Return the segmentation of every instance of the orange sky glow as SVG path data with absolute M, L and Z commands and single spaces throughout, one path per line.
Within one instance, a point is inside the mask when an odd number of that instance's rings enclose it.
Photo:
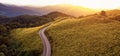
M 70 4 L 80 6 L 87 7 L 93 9 L 111 9 L 120 8 L 120 0 L 0 0 L 0 3 L 12 4 L 22 6 L 38 6 L 36 7 L 41 6 L 53 5 L 60 4 Z

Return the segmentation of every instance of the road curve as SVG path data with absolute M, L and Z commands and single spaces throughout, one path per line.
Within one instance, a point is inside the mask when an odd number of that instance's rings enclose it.
M 49 41 L 46 36 L 44 32 L 45 32 L 45 31 L 48 27 L 49 26 L 43 28 L 39 31 L 39 35 L 42 41 L 43 45 L 43 51 L 42 56 L 51 56 L 51 46 Z

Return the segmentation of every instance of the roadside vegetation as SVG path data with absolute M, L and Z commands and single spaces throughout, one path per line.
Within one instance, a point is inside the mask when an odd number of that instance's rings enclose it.
M 42 45 L 41 40 L 39 36 L 38 32 L 41 27 L 40 25 L 39 27 L 27 28 L 21 28 L 15 29 L 11 31 L 11 35 L 12 39 L 15 39 L 13 40 L 17 41 L 21 43 L 19 47 L 17 48 L 21 51 L 27 52 L 27 53 L 23 55 L 30 56 L 38 56 L 42 54 L 42 47 L 43 49 Z M 22 53 L 20 52 L 19 52 L 20 54 Z M 19 54 L 18 56 L 20 56 Z
M 46 35 L 47 34 L 49 39 L 51 43 L 52 49 L 52 56 L 120 56 L 120 37 L 119 39 L 120 35 L 120 20 L 119 22 L 120 17 L 119 12 L 117 15 L 117 13 L 111 16 L 110 13 L 108 16 L 107 12 L 103 11 L 101 13 L 87 16 L 80 18 L 77 19 L 69 18 L 65 20 L 61 21 L 57 23 L 52 24 L 46 31 Z

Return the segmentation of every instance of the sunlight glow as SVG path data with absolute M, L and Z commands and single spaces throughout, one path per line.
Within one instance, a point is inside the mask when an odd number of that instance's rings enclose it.
M 94 9 L 112 9 L 119 8 L 120 6 L 120 0 L 0 0 L 1 3 L 13 4 L 23 6 L 45 6 L 49 5 L 62 4 L 70 4 L 80 6 L 86 7 Z

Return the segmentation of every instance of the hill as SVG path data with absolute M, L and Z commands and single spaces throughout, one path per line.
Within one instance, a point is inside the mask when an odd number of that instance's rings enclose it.
M 9 16 L 15 16 L 27 14 L 32 15 L 38 15 L 39 14 L 40 16 L 40 13 L 36 12 L 32 10 L 26 9 L 22 7 L 13 5 L 4 4 L 0 3 L 0 15 Z
M 32 7 L 24 6 L 26 7 L 12 5 L 6 4 L 4 4 L 0 3 L 0 15 L 11 16 L 15 16 L 27 14 L 30 15 L 39 15 L 40 16 L 45 15 L 52 12 L 56 11 L 66 14 L 73 16 L 79 17 L 77 16 L 92 14 L 96 12 L 98 12 L 92 9 L 82 7 L 78 6 L 71 5 L 67 4 L 59 5 L 48 6 L 38 7 L 34 8 L 36 7 Z
M 107 11 L 107 15 L 110 16 L 115 16 L 120 15 L 120 9 L 114 9 L 116 10 L 111 10 Z
M 15 47 L 16 51 L 14 53 L 18 55 L 16 56 L 40 56 L 42 53 L 42 47 L 43 49 L 42 45 L 41 40 L 38 34 L 39 29 L 43 26 L 37 26 L 39 27 L 27 28 L 20 28 L 12 30 L 10 36 L 11 34 L 12 39 L 15 39 L 13 40 L 20 42 L 18 43 L 22 43 L 16 48 Z M 18 53 L 15 53 L 16 52 Z
M 10 21 L 10 18 L 9 20 L 7 16 L 0 15 L 0 23 L 4 23 Z
M 0 15 L 0 23 L 4 24 L 8 23 L 6 24 L 11 24 L 11 23 L 15 25 L 16 23 L 16 26 L 23 27 L 27 26 L 25 27 L 31 27 L 38 26 L 43 24 L 54 20 L 54 18 L 61 17 L 74 17 L 60 12 L 54 11 L 55 12 L 51 12 L 47 14 L 42 16 L 32 15 L 21 15 L 12 17 L 8 17 L 6 16 Z
M 41 41 L 39 36 L 38 33 L 39 30 L 42 26 L 39 25 L 42 25 L 46 23 L 51 22 L 43 18 L 36 16 L 26 16 L 22 17 L 24 16 L 20 16 L 16 18 L 13 20 L 12 18 L 9 22 L 9 20 L 7 21 L 6 18 L 3 17 L 3 20 L 4 18 L 7 22 L 2 22 L 0 25 L 0 56 L 4 55 L 7 56 L 35 56 L 33 55 L 37 56 L 41 55 L 42 51 Z M 39 26 L 41 27 L 36 27 L 34 26 Z
M 54 16 L 54 18 L 56 18 L 64 16 L 65 17 L 69 17 L 68 15 L 58 12 L 51 12 L 50 14 L 42 16 L 28 15 L 23 15 L 12 17 L 0 16 L 0 56 L 2 55 L 11 56 L 37 56 L 41 55 L 42 51 L 41 42 L 39 35 L 38 37 L 38 32 L 41 27 L 42 27 L 41 25 L 54 21 L 55 20 L 50 17 Z M 39 44 L 36 44 L 37 43 Z
M 51 12 L 45 15 L 42 16 L 53 20 L 58 17 L 73 17 L 75 16 L 67 15 L 67 14 L 56 11 L 52 12 Z
M 98 14 L 94 14 L 94 15 L 87 16 L 82 18 L 76 19 L 73 18 L 69 18 L 65 20 L 61 21 L 57 23 L 54 23 L 47 29 L 46 34 L 47 34 L 52 46 L 52 56 L 96 56 L 94 55 L 101 56 L 115 56 L 120 55 L 120 42 L 119 44 L 120 40 L 119 41 L 120 33 L 120 21 L 115 19 L 117 14 L 113 17 L 109 16 L 103 16 Z M 117 16 L 118 19 L 120 19 L 120 16 Z M 113 12 L 114 14 L 114 11 Z
M 51 12 L 56 11 L 64 13 L 68 15 L 75 16 L 77 17 L 83 15 L 94 14 L 92 13 L 98 12 L 98 11 L 91 9 L 79 6 L 72 5 L 68 4 L 58 4 L 60 5 L 56 5 L 46 6 L 38 8 L 34 9 L 36 8 L 31 8 L 32 10 L 36 10 L 43 13 L 43 14 L 47 14 Z

